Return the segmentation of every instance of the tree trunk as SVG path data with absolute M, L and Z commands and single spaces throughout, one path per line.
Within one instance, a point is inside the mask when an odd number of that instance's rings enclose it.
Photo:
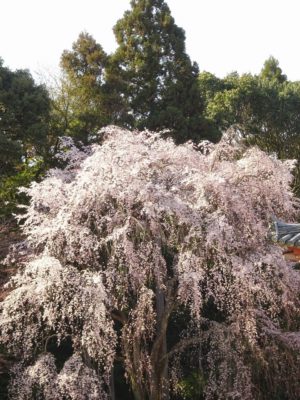
M 110 396 L 111 400 L 115 400 L 115 392 L 114 375 L 114 367 L 112 367 L 110 378 L 109 386 Z
M 169 391 L 168 368 L 168 358 L 166 357 L 167 351 L 166 331 L 170 312 L 166 306 L 165 301 L 165 293 L 163 293 L 161 289 L 158 288 L 156 291 L 156 302 L 157 324 L 157 336 L 152 349 L 151 357 L 153 372 L 153 380 L 151 383 L 151 387 L 150 400 L 169 400 Z

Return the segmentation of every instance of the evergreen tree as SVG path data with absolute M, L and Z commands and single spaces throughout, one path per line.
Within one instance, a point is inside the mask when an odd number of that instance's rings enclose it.
M 175 139 L 180 142 L 190 138 L 199 139 L 203 134 L 202 115 L 202 104 L 197 84 L 198 66 L 192 63 L 185 51 L 185 32 L 176 25 L 167 4 L 162 0 L 131 0 L 131 11 L 125 12 L 124 17 L 118 21 L 114 28 L 116 39 L 119 45 L 112 59 L 112 65 L 110 69 L 110 78 L 114 78 L 123 102 L 124 108 L 133 119 L 127 118 L 125 123 L 139 129 L 148 128 L 154 130 L 169 128 L 173 130 Z
M 110 101 L 111 96 L 107 89 L 105 71 L 108 61 L 108 57 L 101 45 L 97 43 L 93 37 L 87 33 L 80 33 L 76 42 L 74 42 L 71 51 L 65 50 L 62 55 L 61 60 L 61 67 L 63 72 L 63 76 L 59 84 L 59 92 L 55 100 L 54 108 L 56 111 L 55 115 L 58 123 L 64 133 L 80 139 L 86 141 L 89 134 L 93 134 L 106 124 L 113 122 L 113 108 Z
M 34 156 L 41 156 L 45 153 L 47 145 L 47 140 L 50 104 L 47 91 L 43 85 L 36 85 L 29 72 L 25 70 L 18 70 L 14 72 L 4 66 L 0 59 L 0 161 L 0 176 L 7 175 L 15 172 L 22 160 L 25 161 Z
M 41 170 L 41 162 L 45 161 L 50 146 L 49 141 L 49 134 L 50 102 L 47 90 L 43 85 L 36 85 L 28 70 L 22 70 L 12 71 L 3 65 L 3 61 L 0 58 L 0 218 L 9 216 L 14 209 L 16 204 L 20 199 L 17 189 L 20 186 L 25 186 L 31 182 Z
M 261 78 L 269 80 L 274 80 L 280 83 L 287 81 L 287 76 L 282 73 L 282 69 L 279 66 L 279 61 L 272 56 L 270 56 L 265 62 L 260 74 Z
M 297 165 L 294 171 L 295 180 L 293 184 L 295 192 L 300 196 L 300 87 L 300 83 L 288 81 L 279 66 L 279 62 L 272 57 L 265 63 L 260 75 L 245 74 L 240 76 L 234 72 L 221 80 L 208 73 L 200 73 L 199 78 L 199 85 L 200 91 L 205 101 L 205 116 L 211 130 L 216 132 L 228 129 L 231 125 L 235 125 L 251 145 L 256 145 L 269 153 L 274 153 L 281 159 L 297 159 Z

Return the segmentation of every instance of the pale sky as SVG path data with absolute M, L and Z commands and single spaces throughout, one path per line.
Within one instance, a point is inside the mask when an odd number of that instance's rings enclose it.
M 176 24 L 185 30 L 187 52 L 193 61 L 198 63 L 201 71 L 208 71 L 222 77 L 233 71 L 241 73 L 259 73 L 265 60 L 271 55 L 278 59 L 281 67 L 290 80 L 300 80 L 300 0 L 167 0 Z M 116 46 L 112 28 L 116 22 L 130 6 L 130 0 L 0 0 L 0 56 L 10 69 L 27 68 L 36 76 L 36 72 L 44 71 L 57 72 L 61 54 L 64 49 L 70 49 L 81 31 L 87 31 L 101 44 L 107 53 L 113 52 Z

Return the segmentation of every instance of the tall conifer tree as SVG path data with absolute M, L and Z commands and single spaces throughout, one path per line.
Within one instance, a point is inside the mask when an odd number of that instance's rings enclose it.
M 191 61 L 185 50 L 185 32 L 176 25 L 168 7 L 164 0 L 131 0 L 131 11 L 125 12 L 123 18 L 118 21 L 114 28 L 114 32 L 117 40 L 118 46 L 112 60 L 111 72 L 114 76 L 125 105 L 132 119 L 128 124 L 140 129 L 147 128 L 154 130 L 158 129 L 169 128 L 173 130 L 175 139 L 180 142 L 190 138 L 199 139 L 202 135 L 202 104 L 197 85 L 198 66 Z
M 95 133 L 103 126 L 112 122 L 110 115 L 113 111 L 108 108 L 106 102 L 106 86 L 105 71 L 108 61 L 108 57 L 100 44 L 98 44 L 94 38 L 86 32 L 82 32 L 73 44 L 71 51 L 65 50 L 61 57 L 61 65 L 63 76 L 60 87 L 60 93 L 56 98 L 56 106 L 63 118 L 62 126 L 66 126 L 64 134 L 69 134 L 86 142 L 89 134 Z M 66 98 L 68 99 L 67 111 L 63 112 L 64 103 Z M 67 123 L 63 122 L 67 119 Z

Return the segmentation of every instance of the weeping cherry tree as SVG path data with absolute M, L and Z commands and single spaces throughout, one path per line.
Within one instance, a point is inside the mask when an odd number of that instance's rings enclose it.
M 34 183 L 26 191 L 31 198 L 22 227 L 26 237 L 26 253 L 12 252 L 7 262 L 20 262 L 20 270 L 10 281 L 11 291 L 2 303 L 0 320 L 1 342 L 19 361 L 13 368 L 10 389 L 11 399 L 114 399 L 116 387 L 114 366 L 120 365 L 134 400 L 161 400 L 184 395 L 185 381 L 193 375 L 199 400 L 264 398 L 283 389 L 289 399 L 300 398 L 298 379 L 300 365 L 296 355 L 300 347 L 299 324 L 299 274 L 286 263 L 279 248 L 270 239 L 270 223 L 273 215 L 291 221 L 297 215 L 297 205 L 289 186 L 292 180 L 291 163 L 279 161 L 256 148 L 245 148 L 228 134 L 216 146 L 205 141 L 197 146 L 190 143 L 178 146 L 153 132 L 132 132 L 109 126 L 101 132 L 102 144 L 78 150 L 69 142 L 69 151 L 60 154 L 67 166 L 63 169 L 53 169 L 41 183 Z M 67 342 L 71 344 L 70 355 L 60 363 L 53 348 Z M 268 393 L 264 393 L 264 382 L 268 382 Z

